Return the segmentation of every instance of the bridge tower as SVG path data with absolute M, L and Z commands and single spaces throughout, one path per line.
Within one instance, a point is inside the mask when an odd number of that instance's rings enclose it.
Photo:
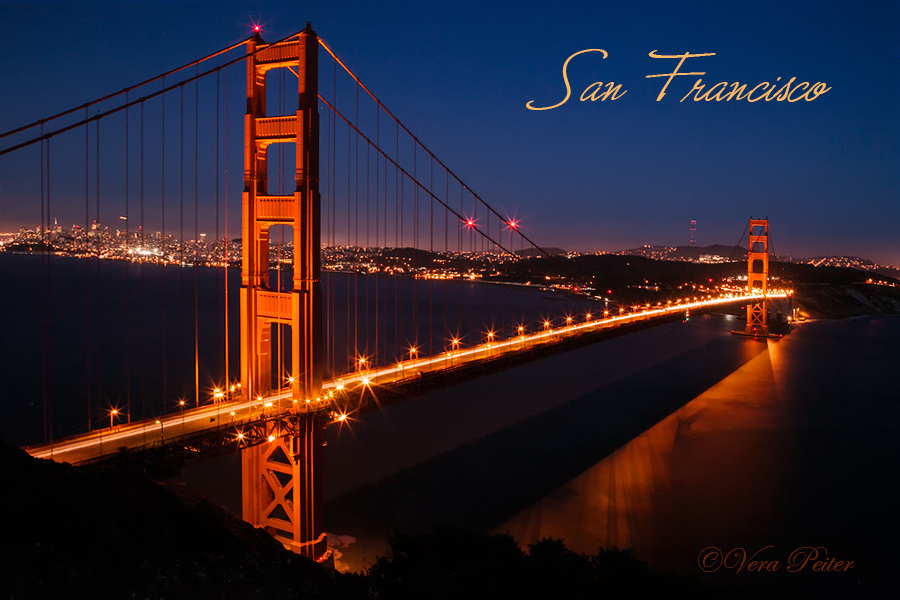
M 242 453 L 243 519 L 266 529 L 290 549 L 315 559 L 322 556 L 326 548 L 321 521 L 320 453 L 323 440 L 322 401 L 322 363 L 319 160 L 318 70 L 318 38 L 309 24 L 297 37 L 279 44 L 266 44 L 258 34 L 247 45 L 247 111 L 245 117 L 244 184 L 242 217 L 241 358 L 241 386 L 251 399 L 268 394 L 274 386 L 281 387 L 284 373 L 272 373 L 272 323 L 290 326 L 293 413 L 289 425 L 270 423 L 266 432 L 269 442 L 247 448 Z M 294 228 L 293 290 L 286 292 L 270 289 L 269 229 L 277 225 L 288 225 Z M 267 188 L 267 151 L 272 144 L 296 144 L 296 187 L 292 195 L 273 195 Z M 299 81 L 299 103 L 295 114 L 266 116 L 266 75 L 272 69 L 290 69 Z
M 748 276 L 748 292 L 755 293 L 767 294 L 768 259 L 768 219 L 751 219 L 749 223 Z M 768 335 L 768 309 L 766 297 L 757 302 L 748 302 L 745 335 Z

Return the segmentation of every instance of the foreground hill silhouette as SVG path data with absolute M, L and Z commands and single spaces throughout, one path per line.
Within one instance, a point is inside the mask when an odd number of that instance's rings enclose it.
M 0 480 L 3 488 L 2 537 L 0 544 L 0 598 L 54 598 L 77 597 L 108 598 L 246 598 L 329 597 L 324 590 L 336 587 L 328 571 L 321 566 L 290 553 L 266 533 L 239 520 L 206 501 L 187 502 L 135 469 L 113 466 L 76 467 L 32 458 L 23 451 L 2 443 L 0 447 Z
M 78 467 L 31 458 L 25 452 L 0 442 L 0 479 L 3 483 L 2 537 L 0 541 L 0 598 L 52 598 L 75 597 L 106 598 L 383 598 L 394 599 L 463 598 L 657 598 L 666 592 L 701 598 L 734 597 L 733 592 L 723 597 L 696 581 L 657 573 L 626 551 L 600 551 L 594 557 L 570 552 L 561 540 L 544 540 L 523 551 L 511 537 L 452 530 L 394 536 L 389 556 L 380 558 L 365 574 L 341 574 L 288 552 L 263 530 L 255 529 L 216 505 L 156 483 L 136 469 L 114 465 Z

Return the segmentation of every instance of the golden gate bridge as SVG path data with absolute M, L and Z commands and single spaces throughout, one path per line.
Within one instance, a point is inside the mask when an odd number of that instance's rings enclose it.
M 400 277 L 475 278 L 469 258 L 488 265 L 520 259 L 527 248 L 538 256 L 547 254 L 523 232 L 520 221 L 496 211 L 416 137 L 308 26 L 303 31 L 269 44 L 259 34 L 183 66 L 88 103 L 2 134 L 13 140 L 0 154 L 37 152 L 42 224 L 38 231 L 42 260 L 42 398 L 44 442 L 26 448 L 32 455 L 75 464 L 174 446 L 198 453 L 207 447 L 240 449 L 242 456 L 243 519 L 265 528 L 290 549 L 320 560 L 326 551 L 321 515 L 321 457 L 324 425 L 341 422 L 384 390 L 398 390 L 426 375 L 450 372 L 466 378 L 465 366 L 520 355 L 536 347 L 636 323 L 663 321 L 684 313 L 737 302 L 748 304 L 747 335 L 768 335 L 766 302 L 790 292 L 768 289 L 768 221 L 752 219 L 747 289 L 680 298 L 655 305 L 609 306 L 579 311 L 533 306 L 499 295 L 489 319 L 477 319 L 449 301 L 444 288 L 411 289 L 413 301 L 401 303 Z M 85 224 L 73 243 L 84 262 L 85 408 L 86 431 L 60 439 L 54 435 L 53 409 L 78 397 L 54 379 L 55 311 L 52 253 L 60 235 L 56 220 L 77 214 Z M 122 396 L 103 393 L 107 372 L 95 327 L 101 315 L 99 258 L 124 258 L 141 276 L 136 298 L 126 270 L 124 338 L 125 385 Z M 158 263 L 194 267 L 187 285 L 184 267 L 167 281 L 193 309 L 193 320 L 161 310 L 162 387 L 154 401 L 146 385 L 150 342 L 145 269 Z M 240 287 L 238 301 L 229 296 L 229 163 L 232 77 L 247 85 L 243 120 Z M 182 350 L 176 356 L 180 379 L 192 379 L 192 387 L 171 392 L 166 321 L 178 317 Z M 202 304 L 198 271 L 202 263 L 221 270 L 224 282 L 213 307 Z M 200 318 L 213 310 L 225 333 L 214 349 L 215 361 L 204 355 Z M 119 213 L 125 229 L 116 233 L 122 255 L 111 256 L 100 217 Z M 215 220 L 215 257 L 200 257 L 200 223 Z M 391 260 L 373 271 L 359 257 L 375 247 Z M 231 348 L 229 308 L 239 305 L 239 351 Z M 319 66 L 320 55 L 330 61 L 330 74 Z M 231 76 L 232 67 L 246 71 L 245 79 Z M 214 196 L 214 211 L 199 200 Z M 334 255 L 323 268 L 323 251 Z M 343 286 L 335 277 L 344 270 Z

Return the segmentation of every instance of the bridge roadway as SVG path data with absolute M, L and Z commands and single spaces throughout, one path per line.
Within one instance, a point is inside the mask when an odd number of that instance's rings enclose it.
M 96 430 L 50 443 L 24 447 L 32 456 L 76 464 L 90 461 L 114 454 L 121 449 L 132 451 L 156 447 L 217 430 L 237 431 L 251 423 L 296 409 L 302 411 L 321 408 L 324 401 L 328 407 L 334 394 L 358 389 L 362 386 L 374 386 L 397 382 L 425 373 L 458 366 L 470 362 L 488 359 L 577 334 L 620 326 L 625 324 L 656 319 L 693 309 L 701 309 L 738 302 L 761 299 L 762 295 L 752 295 L 744 293 L 728 293 L 708 299 L 672 304 L 625 314 L 593 319 L 505 339 L 453 350 L 439 354 L 404 361 L 371 370 L 362 370 L 323 383 L 323 398 L 293 401 L 290 390 L 280 390 L 263 398 L 249 399 L 244 397 L 181 411 L 160 417 Z M 769 291 L 768 298 L 785 298 L 791 292 Z

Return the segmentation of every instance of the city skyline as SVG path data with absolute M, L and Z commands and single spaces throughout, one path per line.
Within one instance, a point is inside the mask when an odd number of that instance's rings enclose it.
M 4 82 L 0 128 L 5 131 L 144 79 L 249 36 L 253 22 L 261 23 L 266 39 L 274 40 L 301 28 L 307 19 L 400 119 L 487 201 L 516 219 L 538 244 L 585 252 L 689 243 L 689 220 L 697 220 L 697 244 L 737 243 L 748 216 L 767 216 L 772 221 L 776 253 L 795 256 L 861 256 L 883 264 L 900 265 L 900 242 L 895 232 L 900 221 L 897 86 L 896 8 L 884 7 L 879 15 L 796 3 L 770 14 L 760 5 L 750 13 L 706 4 L 681 12 L 647 3 L 643 10 L 610 7 L 587 10 L 574 5 L 529 6 L 510 16 L 496 5 L 468 14 L 469 6 L 400 7 L 387 17 L 369 3 L 346 4 L 226 3 L 220 6 L 198 1 L 180 8 L 176 19 L 167 4 L 127 4 L 118 12 L 106 4 L 3 5 L 5 20 L 18 24 L 3 41 L 5 53 L 18 58 L 0 67 Z M 663 82 L 646 75 L 670 72 L 647 54 L 717 53 L 687 62 L 709 86 L 720 81 L 754 84 L 772 79 L 825 82 L 831 89 L 811 102 L 679 102 L 697 78 L 673 79 L 661 101 L 656 99 Z M 10 177 L 22 164 L 14 159 L 0 170 L 0 229 L 9 231 L 38 222 L 34 185 L 23 187 Z M 555 110 L 528 111 L 526 102 L 546 107 L 563 99 L 562 63 L 569 55 L 587 48 L 604 48 L 609 57 L 577 56 L 569 67 L 573 98 Z M 577 97 L 589 82 L 613 80 L 628 92 L 616 101 L 580 102 Z M 41 44 L 26 54 L 17 49 L 50 27 L 72 47 L 63 58 Z M 240 202 L 240 171 L 232 168 L 228 201 L 236 215 Z M 241 89 L 232 95 L 233 117 L 241 118 Z M 137 35 L 119 35 L 138 17 L 142 25 Z M 240 136 L 235 136 L 231 159 L 240 161 Z M 767 30 L 764 47 L 751 32 Z M 210 192 L 202 192 L 201 205 L 212 203 Z M 233 221 L 227 235 L 240 236 Z
M 23 227 L 17 232 L 0 232 L 0 251 L 9 250 L 20 253 L 41 253 L 44 243 L 56 255 L 177 265 L 193 265 L 211 267 L 240 266 L 242 241 L 241 237 L 215 238 L 201 231 L 197 239 L 167 233 L 164 239 L 161 231 L 139 231 L 113 228 L 94 221 L 88 228 L 74 223 L 70 229 L 56 223 L 42 231 L 40 226 L 29 228 Z M 504 248 L 484 246 L 481 250 L 444 248 L 420 249 L 412 254 L 413 246 L 396 246 L 391 244 L 360 246 L 344 239 L 343 243 L 323 243 L 321 247 L 323 268 L 330 270 L 448 279 L 481 277 L 483 272 L 516 260 Z M 654 260 L 708 263 L 744 263 L 747 249 L 743 246 L 722 244 L 664 246 L 647 244 L 636 248 L 582 252 L 547 246 L 541 250 L 551 256 L 565 255 L 569 258 L 588 255 L 632 255 Z M 771 254 L 772 261 L 857 269 L 896 277 L 898 268 L 856 256 L 834 256 L 796 257 Z M 294 247 L 292 239 L 272 242 L 269 250 L 271 266 L 293 263 Z M 514 252 L 521 258 L 542 257 L 541 251 L 534 247 Z M 419 254 L 426 260 L 437 259 L 435 264 L 428 266 L 411 261 L 413 254 Z M 460 257 L 463 263 L 455 264 Z

